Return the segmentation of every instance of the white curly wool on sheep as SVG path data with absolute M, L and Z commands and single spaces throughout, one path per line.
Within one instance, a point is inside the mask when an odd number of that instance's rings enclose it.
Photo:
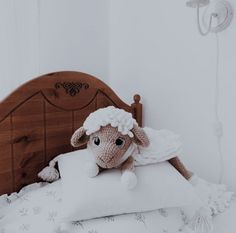
M 124 135 L 128 135 L 132 138 L 134 136 L 131 130 L 137 124 L 136 120 L 132 117 L 132 114 L 127 112 L 122 109 L 116 108 L 114 106 L 110 106 L 108 107 L 99 109 L 88 116 L 83 125 L 84 129 L 86 130 L 86 134 L 89 135 L 100 130 L 100 128 L 106 126 L 110 124 L 113 127 L 117 127 L 119 132 Z

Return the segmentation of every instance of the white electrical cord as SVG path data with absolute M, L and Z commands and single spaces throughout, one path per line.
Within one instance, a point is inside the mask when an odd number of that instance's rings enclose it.
M 222 142 L 223 130 L 223 126 L 219 116 L 219 99 L 220 95 L 219 80 L 219 64 L 220 54 L 219 37 L 217 33 L 215 33 L 216 37 L 216 63 L 215 82 L 215 96 L 214 103 L 215 121 L 215 133 L 217 140 L 218 154 L 219 158 L 220 168 L 219 183 L 222 183 L 222 181 L 224 173 L 224 162 L 222 150 Z
M 217 33 L 215 33 L 216 37 L 216 57 L 215 78 L 215 88 L 214 101 L 214 105 L 215 125 L 214 123 L 215 134 L 217 141 L 217 146 L 219 161 L 220 172 L 219 177 L 219 183 L 222 183 L 222 181 L 224 173 L 224 162 L 222 148 L 222 146 L 223 126 L 219 116 L 219 98 L 220 94 L 219 81 L 219 64 L 220 54 L 219 37 Z M 203 32 L 200 21 L 200 4 L 198 1 L 197 8 L 197 24 L 199 32 L 202 36 L 205 36 L 209 34 L 211 30 L 212 26 L 212 18 L 217 17 L 217 13 L 212 13 L 210 16 L 209 22 L 207 30 Z

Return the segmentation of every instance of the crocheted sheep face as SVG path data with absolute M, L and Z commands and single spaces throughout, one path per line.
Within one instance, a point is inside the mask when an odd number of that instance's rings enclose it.
M 71 144 L 75 147 L 88 143 L 88 148 L 93 152 L 96 162 L 100 167 L 105 169 L 110 168 L 118 167 L 125 160 L 124 156 L 126 152 L 133 142 L 144 147 L 148 145 L 149 141 L 144 131 L 139 126 L 138 128 L 137 122 L 133 119 L 131 114 L 123 110 L 112 107 L 108 107 L 103 109 L 100 109 L 89 115 L 82 127 L 77 130 L 72 137 Z
M 100 167 L 105 168 L 109 168 L 118 167 L 123 156 L 129 147 L 132 141 L 132 139 L 127 135 L 123 135 L 115 128 L 110 125 L 101 128 L 98 132 L 91 134 L 88 144 L 88 148 L 92 151 L 95 156 L 96 162 Z

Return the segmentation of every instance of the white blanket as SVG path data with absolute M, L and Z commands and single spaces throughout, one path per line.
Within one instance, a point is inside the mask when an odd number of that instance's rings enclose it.
M 16 233 L 21 232 L 36 233 L 40 233 L 44 232 L 49 233 L 65 233 L 60 226 L 61 212 L 60 206 L 62 201 L 61 182 L 60 180 L 51 184 L 43 183 L 39 183 L 28 186 L 18 193 L 15 193 L 10 196 L 4 195 L 0 197 L 0 233 Z M 164 233 L 174 233 L 178 232 L 187 233 L 194 233 L 188 226 L 188 220 L 184 211 L 179 208 L 170 208 L 166 209 L 161 209 L 150 212 L 130 214 L 117 216 L 113 216 L 81 222 L 73 222 L 70 226 L 69 233 L 121 233 L 125 232 L 134 233 L 155 233 L 159 232 Z M 221 211 L 228 207 L 232 194 L 222 189 L 222 201 L 227 200 L 224 207 Z M 195 182 L 202 183 L 203 181 L 196 178 Z M 215 215 L 220 212 L 212 209 Z
M 146 127 L 144 128 L 143 128 L 149 139 L 150 143 L 150 145 L 146 148 L 139 146 L 139 153 L 134 155 L 135 164 L 136 166 L 157 163 L 169 160 L 170 159 L 177 156 L 181 156 L 182 150 L 182 142 L 179 135 L 176 134 L 171 131 L 163 129 L 161 130 L 155 130 L 151 128 Z

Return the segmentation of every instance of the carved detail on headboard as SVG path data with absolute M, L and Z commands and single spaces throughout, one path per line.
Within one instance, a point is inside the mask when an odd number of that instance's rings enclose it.
M 61 87 L 63 87 L 64 88 L 66 93 L 73 97 L 74 96 L 79 93 L 82 88 L 86 89 L 85 90 L 89 88 L 89 84 L 88 83 L 74 82 L 59 82 L 55 83 L 55 88 L 58 89 Z
M 133 105 L 129 105 L 123 102 L 110 87 L 100 80 L 90 75 L 79 72 L 70 72 L 58 72 L 41 76 L 24 84 L 16 90 L 0 103 L 0 146 L 1 150 L 0 157 L 0 195 L 6 193 L 17 191 L 25 185 L 38 181 L 37 174 L 43 167 L 47 166 L 48 162 L 56 156 L 74 150 L 70 144 L 70 138 L 73 132 L 82 125 L 84 121 L 89 114 L 97 109 L 112 105 L 132 113 L 140 125 L 142 124 L 142 106 L 140 102 L 140 97 L 136 94 Z

